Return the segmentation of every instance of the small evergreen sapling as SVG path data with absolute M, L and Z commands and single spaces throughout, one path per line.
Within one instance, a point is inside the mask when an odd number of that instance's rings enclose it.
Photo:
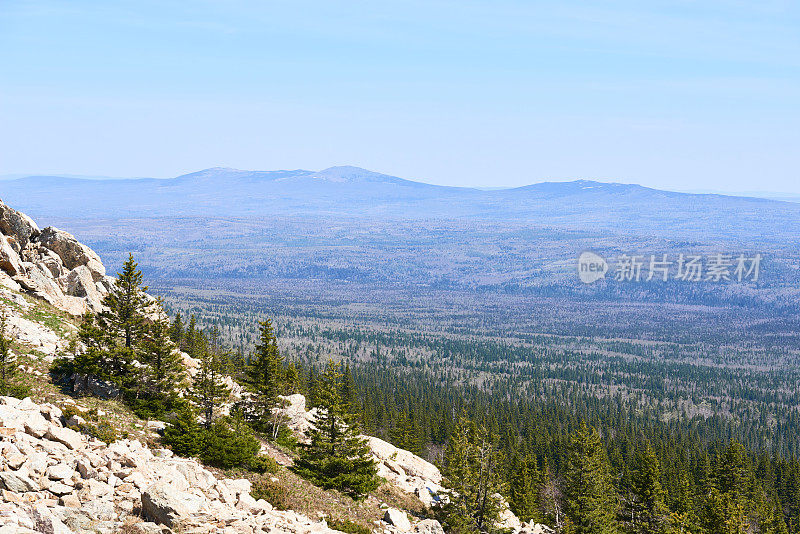
M 301 476 L 326 489 L 336 489 L 345 493 L 356 499 L 361 499 L 379 486 L 375 461 L 365 440 L 360 437 L 355 415 L 349 412 L 341 396 L 342 377 L 333 361 L 329 361 L 325 372 L 321 375 L 317 392 L 319 410 L 306 434 L 309 442 L 301 446 L 299 458 L 295 462 L 293 470 Z

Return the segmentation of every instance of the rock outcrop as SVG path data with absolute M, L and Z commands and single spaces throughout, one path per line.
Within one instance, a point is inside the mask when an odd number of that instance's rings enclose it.
M 361 435 L 366 441 L 377 463 L 378 475 L 405 492 L 416 495 L 426 506 L 435 506 L 440 500 L 440 493 L 445 489 L 442 485 L 442 476 L 440 470 L 433 464 L 408 451 L 397 447 L 381 439 L 371 436 Z M 285 402 L 285 406 L 279 409 L 285 423 L 299 436 L 313 424 L 315 409 L 306 410 L 306 400 L 303 395 L 296 394 L 282 397 Z M 516 534 L 546 533 L 552 531 L 544 525 L 523 523 L 511 512 L 507 504 L 501 515 L 501 528 Z M 394 526 L 400 531 L 412 531 L 411 527 L 406 528 L 404 520 L 408 521 L 405 512 L 390 509 L 385 513 L 384 522 Z M 420 522 L 413 526 L 413 532 L 438 532 L 441 528 L 436 521 L 428 523 Z M 399 529 L 398 522 L 403 526 Z
M 69 233 L 50 227 L 41 230 L 30 217 L 11 208 L 0 201 L 0 284 L 15 291 L 24 291 L 48 302 L 54 306 L 74 315 L 80 315 L 88 311 L 99 311 L 102 306 L 101 301 L 111 287 L 113 279 L 106 276 L 105 269 L 98 255 L 88 247 L 80 243 Z
M 438 501 L 438 493 L 443 489 L 441 485 L 442 476 L 438 468 L 434 465 L 408 451 L 399 448 L 385 441 L 375 437 L 363 435 L 377 463 L 378 475 L 382 477 L 404 491 L 415 495 L 425 504 L 429 506 Z M 285 406 L 279 409 L 287 426 L 300 437 L 311 425 L 317 409 L 306 410 L 306 399 L 301 393 L 288 396 L 281 397 L 285 402 Z
M 276 511 L 267 501 L 254 499 L 250 494 L 250 483 L 246 480 L 219 479 L 194 460 L 173 457 L 170 451 L 161 449 L 151 450 L 134 440 L 121 440 L 108 445 L 96 439 L 91 439 L 64 426 L 60 409 L 50 404 L 37 405 L 30 400 L 0 397 L 0 533 L 107 533 L 120 532 L 163 533 L 176 531 L 199 533 L 335 533 L 324 524 L 291 511 Z

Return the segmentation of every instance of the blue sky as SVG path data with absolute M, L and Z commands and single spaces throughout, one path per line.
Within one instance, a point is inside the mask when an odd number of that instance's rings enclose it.
M 767 190 L 800 193 L 800 4 L 791 1 L 475 2 L 464 0 L 450 2 L 172 1 L 0 1 L 0 173 L 50 173 L 167 177 L 213 166 L 267 170 L 285 168 L 319 169 L 347 163 L 430 183 L 476 186 L 511 186 L 550 180 L 593 179 L 636 183 L 668 189 Z

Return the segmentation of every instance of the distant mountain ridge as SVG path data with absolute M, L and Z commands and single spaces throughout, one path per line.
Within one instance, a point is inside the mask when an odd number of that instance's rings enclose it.
M 130 179 L 87 179 L 37 175 L 0 182 L 0 198 L 39 219 L 169 217 L 370 217 L 406 219 L 431 219 L 472 218 L 484 220 L 525 222 L 534 225 L 707 239 L 747 239 L 753 237 L 782 240 L 800 235 L 800 204 L 757 198 L 664 191 L 638 185 L 579 180 L 568 182 L 544 182 L 515 188 L 491 190 L 428 184 L 350 166 L 339 166 L 318 171 L 302 170 L 251 171 L 219 167 L 207 169 L 169 179 L 138 178 Z

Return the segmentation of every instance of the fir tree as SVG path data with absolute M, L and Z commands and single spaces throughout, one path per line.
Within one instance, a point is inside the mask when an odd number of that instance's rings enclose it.
M 668 510 L 664 501 L 665 495 L 661 482 L 660 464 L 649 442 L 645 449 L 638 457 L 636 467 L 632 474 L 631 481 L 631 501 L 628 505 L 629 509 L 626 515 L 630 517 L 632 532 L 639 534 L 661 534 L 667 531 L 668 517 Z
M 499 496 L 503 491 L 504 487 L 499 469 L 502 464 L 502 458 L 486 430 L 465 418 L 461 417 L 449 440 L 444 456 L 443 477 L 443 484 L 447 489 L 445 503 L 440 506 L 438 512 L 441 519 L 447 525 L 448 531 L 460 534 L 495 532 L 504 503 Z
M 619 531 L 616 519 L 617 506 L 616 491 L 612 483 L 607 455 L 598 432 L 584 423 L 573 435 L 566 468 L 566 513 L 565 532 L 569 534 L 613 534 Z
M 258 427 L 267 428 L 271 425 L 275 427 L 279 425 L 273 423 L 273 409 L 278 405 L 278 398 L 281 388 L 281 381 L 283 373 L 282 364 L 283 359 L 280 354 L 271 321 L 268 319 L 260 323 L 259 340 L 254 352 L 245 366 L 245 384 L 251 392 L 251 397 L 247 411 L 249 416 L 254 419 Z M 277 436 L 278 428 L 272 428 L 273 438 Z
M 193 379 L 189 394 L 190 398 L 199 407 L 204 418 L 204 425 L 206 429 L 210 429 L 213 423 L 214 414 L 218 407 L 230 398 L 230 390 L 223 380 L 222 370 L 225 364 L 226 356 L 219 342 L 218 334 L 212 331 L 210 340 L 206 340 L 202 333 L 196 330 L 192 336 L 190 356 L 199 360 L 199 367 Z
M 122 270 L 118 275 L 111 290 L 102 302 L 106 309 L 97 316 L 100 327 L 111 336 L 121 339 L 123 346 L 130 349 L 138 342 L 146 329 L 146 316 L 153 313 L 154 303 L 146 296 L 147 286 L 143 286 L 143 276 L 131 253 L 128 259 L 124 264 Z
M 329 361 L 325 372 L 321 375 L 318 391 L 318 402 L 319 410 L 306 434 L 309 443 L 302 446 L 299 457 L 295 462 L 293 470 L 301 476 L 326 489 L 336 489 L 345 493 L 356 499 L 361 499 L 378 487 L 377 468 L 366 441 L 360 437 L 354 415 L 350 413 L 341 397 L 342 376 L 338 371 L 333 361 Z
M 525 522 L 538 518 L 539 496 L 538 488 L 541 483 L 535 459 L 529 456 L 523 457 L 517 456 L 512 464 L 509 505 L 511 510 L 521 520 Z

